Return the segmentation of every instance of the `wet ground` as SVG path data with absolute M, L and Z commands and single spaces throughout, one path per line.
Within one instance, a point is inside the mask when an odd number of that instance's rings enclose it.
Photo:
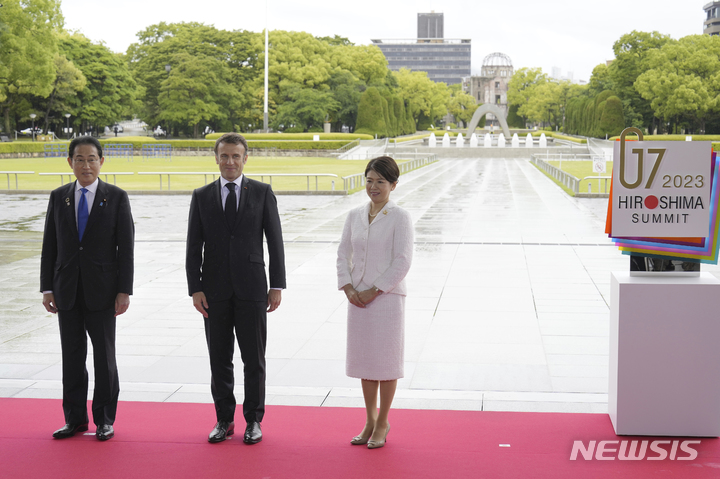
M 448 159 L 403 176 L 391 198 L 412 213 L 416 232 L 415 258 L 409 276 L 406 321 L 406 375 L 400 380 L 395 406 L 410 408 L 607 412 L 608 338 L 610 271 L 628 269 L 628 258 L 620 254 L 603 233 L 607 199 L 571 199 L 524 159 Z M 268 318 L 268 404 L 363 406 L 359 382 L 344 375 L 346 299 L 336 288 L 335 255 L 346 212 L 368 199 L 363 192 L 347 197 L 278 196 L 286 247 L 288 282 L 281 307 Z M 135 290 L 129 311 L 118 319 L 117 345 L 122 400 L 211 402 L 209 383 L 210 375 L 201 317 L 193 308 L 186 289 L 184 255 L 189 196 L 131 196 L 137 238 Z M 39 291 L 39 255 L 47 196 L 0 195 L 0 397 L 61 397 L 60 347 L 56 318 L 43 310 Z M 717 272 L 719 268 L 702 266 L 705 271 Z

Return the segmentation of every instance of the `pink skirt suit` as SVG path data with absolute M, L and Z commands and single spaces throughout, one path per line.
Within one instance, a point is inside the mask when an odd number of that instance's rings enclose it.
M 414 239 L 412 220 L 408 212 L 389 201 L 372 222 L 368 221 L 370 202 L 350 211 L 345 223 L 338 252 L 337 267 L 339 289 L 350 282 L 357 291 L 364 291 L 374 286 L 384 292 L 363 309 L 348 303 L 346 374 L 350 377 L 371 380 L 392 380 L 404 377 L 404 307 L 406 292 L 405 277 L 411 265 Z

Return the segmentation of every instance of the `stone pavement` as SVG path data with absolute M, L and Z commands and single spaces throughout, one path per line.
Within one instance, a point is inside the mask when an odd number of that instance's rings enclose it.
M 606 199 L 571 199 L 524 159 L 448 159 L 403 176 L 391 198 L 412 213 L 416 230 L 416 253 L 408 279 L 405 378 L 400 380 L 394 408 L 593 412 L 607 412 L 610 271 L 628 269 L 628 261 L 603 234 Z M 268 404 L 363 407 L 359 381 L 344 375 L 346 300 L 336 286 L 335 257 L 342 226 L 348 210 L 368 200 L 364 192 L 345 197 L 278 196 L 286 245 L 288 284 L 281 307 L 268 317 Z M 117 345 L 122 401 L 210 402 L 208 358 L 201 319 L 187 295 L 184 267 L 185 237 L 189 196 L 130 196 L 137 231 L 135 292 L 128 312 L 118 318 Z M 39 252 L 47 196 L 0 195 L 0 397 L 61 398 L 60 345 L 56 318 L 44 311 L 38 290 Z M 702 269 L 716 273 L 719 268 L 704 265 Z

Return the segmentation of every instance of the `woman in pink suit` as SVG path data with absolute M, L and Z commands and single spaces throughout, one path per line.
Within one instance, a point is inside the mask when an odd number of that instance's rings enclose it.
M 391 157 L 379 157 L 370 161 L 366 168 L 366 189 L 370 202 L 350 211 L 345 223 L 338 252 L 337 267 L 339 289 L 344 291 L 349 301 L 348 310 L 346 375 L 360 378 L 366 407 L 366 424 L 360 434 L 352 439 L 351 444 L 376 448 L 383 447 L 390 428 L 388 416 L 397 385 L 397 379 L 404 377 L 404 307 L 406 292 L 405 277 L 411 265 L 414 239 L 411 215 L 388 199 L 398 183 L 399 168 Z M 378 411 L 378 389 L 381 395 Z

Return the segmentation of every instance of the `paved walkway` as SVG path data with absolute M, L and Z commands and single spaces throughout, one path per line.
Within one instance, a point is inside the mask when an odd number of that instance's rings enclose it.
M 571 199 L 524 159 L 448 159 L 401 177 L 392 199 L 412 213 L 416 230 L 416 255 L 408 279 L 406 354 L 406 377 L 401 380 L 394 407 L 484 410 L 607 412 L 609 286 L 611 270 L 627 270 L 628 262 L 603 234 L 606 199 Z M 278 196 L 286 244 L 288 283 L 280 309 L 268 317 L 268 404 L 363 407 L 359 382 L 344 375 L 345 323 L 346 301 L 336 287 L 335 254 L 346 213 L 368 199 L 362 192 L 348 197 Z M 137 229 L 135 291 L 129 312 L 119 318 L 117 339 L 122 401 L 210 402 L 208 359 L 201 318 L 187 295 L 183 261 L 189 196 L 130 196 Z M 56 318 L 44 311 L 38 291 L 39 251 L 47 196 L 0 196 L 0 397 L 61 397 L 60 346 Z M 705 271 L 717 272 L 719 268 L 702 266 Z

